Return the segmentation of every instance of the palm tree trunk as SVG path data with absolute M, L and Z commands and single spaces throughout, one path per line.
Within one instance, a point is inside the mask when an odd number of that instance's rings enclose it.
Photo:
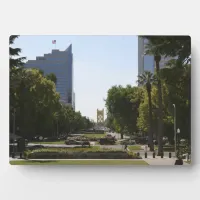
M 163 151 L 163 112 L 162 95 L 162 89 L 160 77 L 160 68 L 159 64 L 161 57 L 159 56 L 155 56 L 156 67 L 156 71 L 158 79 L 157 90 L 158 88 L 158 107 L 159 105 L 158 112 L 158 156 L 160 156 Z
M 153 136 L 153 129 L 152 124 L 153 126 L 152 121 L 152 108 L 151 95 L 151 91 L 148 91 L 148 97 L 149 111 L 149 135 L 148 140 L 150 147 L 150 151 L 154 151 Z

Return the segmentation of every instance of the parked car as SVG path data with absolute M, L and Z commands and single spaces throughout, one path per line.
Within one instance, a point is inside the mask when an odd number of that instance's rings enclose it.
M 52 137 L 47 137 L 42 140 L 45 141 L 51 142 L 58 141 L 61 139 L 58 137 L 54 136 Z
M 66 140 L 65 143 L 67 145 L 82 145 L 82 142 L 81 141 L 71 140 Z
M 82 142 L 82 147 L 87 146 L 91 147 L 90 146 L 90 142 L 88 141 L 82 141 L 81 144 Z
M 90 146 L 90 142 L 88 141 L 82 141 L 70 140 L 66 140 L 65 143 L 67 145 L 79 145 L 86 146 Z
M 110 144 L 111 145 L 115 144 L 115 139 L 111 138 L 101 138 L 99 141 L 99 142 L 101 145 L 105 145 Z

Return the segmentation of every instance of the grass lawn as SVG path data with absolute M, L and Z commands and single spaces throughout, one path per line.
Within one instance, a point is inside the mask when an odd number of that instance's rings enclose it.
M 141 146 L 137 145 L 133 145 L 135 146 L 128 146 L 128 149 L 131 150 L 142 150 Z
M 50 142 L 46 141 L 38 142 L 40 141 L 36 142 L 31 142 L 29 143 L 38 144 L 65 144 L 65 140 L 60 140 L 62 141 L 56 141 Z
M 106 136 L 105 132 L 104 134 L 88 134 L 90 133 L 86 134 L 88 133 L 84 134 L 85 137 L 90 138 L 98 138 L 105 137 Z
M 145 161 L 141 160 L 105 160 L 49 160 L 47 161 L 43 160 L 33 161 L 26 160 L 22 161 L 10 161 L 10 164 L 13 165 L 148 165 Z

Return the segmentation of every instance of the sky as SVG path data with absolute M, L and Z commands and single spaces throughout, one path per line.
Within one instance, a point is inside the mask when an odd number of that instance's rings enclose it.
M 36 59 L 36 56 L 42 56 L 47 53 L 51 53 L 52 49 L 57 49 L 64 51 L 71 43 L 72 47 L 74 72 L 74 80 L 75 102 L 76 111 L 80 111 L 83 116 L 86 116 L 96 121 L 96 115 L 97 109 L 104 109 L 106 114 L 105 102 L 104 100 L 107 96 L 107 92 L 112 86 L 117 85 L 127 86 L 127 84 L 136 85 L 138 70 L 138 49 L 137 36 L 60 36 L 40 36 L 34 35 L 36 36 L 21 36 L 15 40 L 13 47 L 17 47 L 22 49 L 21 56 L 27 57 L 27 60 L 32 60 Z M 52 44 L 52 40 L 56 40 L 56 46 Z

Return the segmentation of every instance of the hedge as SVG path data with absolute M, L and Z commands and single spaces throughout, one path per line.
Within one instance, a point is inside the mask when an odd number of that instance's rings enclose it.
M 27 151 L 24 156 L 28 159 L 140 159 L 142 158 L 133 153 L 119 150 L 109 149 L 108 148 L 102 149 L 98 148 L 94 147 L 96 148 L 61 148 L 39 149 L 31 151 Z

